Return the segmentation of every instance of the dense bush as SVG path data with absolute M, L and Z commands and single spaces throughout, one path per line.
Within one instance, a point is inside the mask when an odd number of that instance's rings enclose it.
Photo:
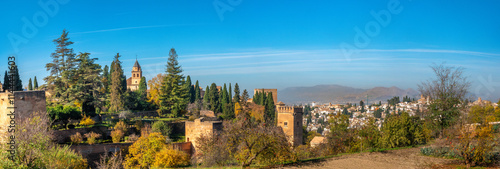
M 124 164 L 125 168 L 150 168 L 155 161 L 156 154 L 166 146 L 165 139 L 160 133 L 151 133 L 146 135 L 142 135 L 136 142 L 129 147 L 129 152 L 126 156 Z
M 424 124 L 422 120 L 417 117 L 410 117 L 408 113 L 404 112 L 400 115 L 390 116 L 384 123 L 382 129 L 382 136 L 380 140 L 380 146 L 390 148 L 396 147 L 400 147 L 425 144 L 430 138 L 430 130 L 426 129 Z
M 153 166 L 154 167 L 164 168 L 179 167 L 188 166 L 190 163 L 190 155 L 182 151 L 170 149 L 171 148 L 163 148 L 162 150 L 157 153 L 156 152 L 155 160 Z
M 112 131 L 111 132 L 112 142 L 115 143 L 119 143 L 124 136 L 124 135 L 123 131 L 119 130 L 114 130 Z
M 67 123 L 69 119 L 77 120 L 82 118 L 82 113 L 79 109 L 75 107 L 58 105 L 58 106 L 51 107 L 47 107 L 47 113 L 51 120 L 58 122 L 62 122 Z
M 152 132 L 158 132 L 162 134 L 164 136 L 169 137 L 171 133 L 172 129 L 168 126 L 168 124 L 162 121 L 157 121 L 153 123 L 152 128 Z
M 124 134 L 127 133 L 128 129 L 127 125 L 124 121 L 120 121 L 116 123 L 114 127 L 114 130 L 121 130 Z

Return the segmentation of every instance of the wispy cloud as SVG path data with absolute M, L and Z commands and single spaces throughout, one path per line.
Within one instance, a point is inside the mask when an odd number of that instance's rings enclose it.
M 74 34 L 82 34 L 97 33 L 108 32 L 119 31 L 126 30 L 139 29 L 154 28 L 169 27 L 186 26 L 192 26 L 193 24 L 175 24 L 171 25 L 156 25 L 146 26 L 128 27 L 117 28 L 107 29 L 99 30 L 89 31 L 81 32 L 71 33 Z
M 500 54 L 495 53 L 491 53 L 472 51 L 455 50 L 437 49 L 364 49 L 363 52 L 401 52 L 420 53 L 439 53 L 458 54 L 468 55 L 479 56 L 491 57 L 494 56 L 500 56 Z

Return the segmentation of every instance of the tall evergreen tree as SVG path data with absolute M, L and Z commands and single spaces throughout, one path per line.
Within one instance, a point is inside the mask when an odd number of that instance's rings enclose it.
M 211 110 L 215 113 L 219 113 L 220 111 L 219 94 L 219 90 L 218 92 L 217 85 L 214 83 L 212 83 L 210 87 L 209 99 L 210 109 Z
M 23 87 L 21 78 L 19 74 L 19 71 L 17 66 L 15 66 L 14 79 L 15 83 L 14 84 L 14 91 L 23 91 Z
M 241 97 L 240 103 L 242 103 L 245 107 L 247 105 L 247 101 L 249 97 L 248 91 L 245 89 L 244 90 Z
M 268 96 L 266 97 L 265 112 L 267 123 L 272 124 L 274 125 L 276 122 L 276 110 L 272 94 L 271 92 L 268 92 Z
M 121 65 L 121 61 L 118 59 L 121 57 L 118 52 L 112 64 L 113 71 L 112 72 L 111 79 L 110 94 L 110 110 L 116 112 L 122 110 L 124 106 L 124 91 L 122 86 L 122 82 L 123 72 Z
M 195 101 L 197 101 L 201 99 L 200 87 L 199 84 L 198 79 L 195 84 L 194 91 L 195 89 Z
M 4 91 L 9 90 L 8 88 L 10 85 L 10 79 L 9 79 L 7 71 L 5 71 L 4 80 L 3 86 L 2 87 Z
M 231 83 L 229 83 L 229 94 L 228 92 L 229 96 L 228 98 L 230 103 L 232 102 L 232 90 Z
M 146 99 L 147 93 L 147 82 L 145 77 L 143 76 L 140 81 L 138 91 L 141 98 L 142 99 Z
M 177 60 L 178 56 L 174 48 L 172 48 L 169 53 L 169 55 L 166 72 L 166 76 L 163 82 L 160 99 L 160 113 L 164 114 L 168 113 L 172 117 L 176 117 L 184 113 L 185 113 L 187 105 L 189 102 L 190 97 L 189 96 L 189 91 L 186 90 L 184 77 L 182 74 L 182 69 Z
M 255 92 L 252 100 L 255 104 L 259 104 L 260 102 L 260 98 L 261 98 L 260 96 L 260 92 L 258 91 L 256 92 Z
M 39 85 L 38 87 L 38 85 L 37 78 L 35 75 L 34 80 L 34 89 L 37 90 L 38 90 Z
M 104 65 L 106 66 L 104 67 L 102 77 L 101 76 L 102 81 L 101 81 L 105 90 L 106 93 L 110 92 L 109 91 L 109 84 L 110 84 L 109 82 L 111 78 L 110 77 L 109 69 L 108 65 Z
M 102 102 L 104 101 L 104 95 L 102 92 L 101 74 L 102 70 L 100 65 L 95 63 L 98 58 L 90 58 L 90 53 L 79 53 L 75 60 L 78 63 L 77 68 L 73 72 L 76 83 L 69 88 L 69 99 L 79 104 L 76 105 L 81 105 L 81 109 L 84 114 L 91 116 L 95 116 L 96 110 L 102 106 L 103 106 Z
M 262 91 L 259 96 L 260 96 L 259 101 L 259 105 L 263 105 L 264 106 L 265 105 L 266 97 L 266 93 L 263 91 Z
M 186 78 L 186 84 L 185 82 L 186 87 L 185 85 L 187 92 L 188 90 L 189 96 L 189 103 L 194 103 L 195 99 L 195 95 L 194 88 L 192 86 L 192 82 L 190 77 L 189 74 Z
M 234 94 L 233 101 L 236 102 L 240 102 L 240 91 L 238 83 L 236 83 L 234 87 L 234 91 L 235 95 Z
M 114 70 L 114 61 L 113 61 L 110 66 L 110 69 L 108 75 L 108 79 L 107 77 L 108 81 L 108 89 L 109 93 L 110 91 L 109 92 L 110 88 L 112 81 L 111 83 L 112 79 L 111 81 L 112 77 L 112 74 Z
M 211 110 L 210 101 L 210 89 L 208 85 L 205 90 L 204 96 L 203 98 L 204 108 L 207 110 Z
M 28 90 L 30 91 L 34 90 L 33 89 L 32 79 L 30 78 L 29 77 Z
M 64 29 L 61 36 L 53 41 L 56 46 L 56 51 L 51 54 L 53 61 L 45 66 L 47 71 L 49 71 L 49 75 L 43 79 L 47 82 L 47 88 L 52 94 L 50 99 L 54 101 L 56 100 L 62 104 L 71 102 L 68 98 L 70 94 L 68 88 L 74 84 L 76 80 L 74 78 L 74 71 L 70 71 L 76 66 L 75 59 L 75 54 L 72 48 L 68 47 L 73 44 L 73 43 L 68 36 L 68 32 Z

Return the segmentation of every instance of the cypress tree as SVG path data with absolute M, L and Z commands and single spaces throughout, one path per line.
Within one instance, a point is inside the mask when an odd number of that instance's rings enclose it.
M 2 87 L 4 91 L 9 90 L 10 83 L 10 79 L 9 79 L 7 71 L 5 71 L 4 80 L 3 86 Z
M 20 77 L 18 68 L 16 65 L 14 75 L 14 81 L 16 82 L 15 84 L 14 91 L 23 91 L 23 87 L 21 78 Z
M 259 92 L 258 91 L 254 93 L 252 101 L 253 103 L 258 104 L 258 100 L 260 97 L 259 96 Z
M 29 77 L 28 90 L 30 91 L 34 90 L 33 89 L 32 79 L 30 78 Z
M 263 91 L 262 91 L 259 96 L 260 96 L 259 101 L 259 105 L 263 105 L 264 106 L 265 105 L 266 97 L 266 93 Z
M 238 83 L 236 83 L 234 87 L 234 92 L 235 94 L 233 98 L 234 102 L 240 102 L 240 92 Z
M 200 87 L 199 84 L 198 79 L 195 84 L 195 90 L 194 88 L 195 92 L 195 101 L 199 101 L 197 100 L 201 99 Z
M 141 95 L 142 99 L 145 99 L 147 95 L 147 82 L 145 77 L 143 76 L 140 81 L 138 90 L 140 95 Z
M 38 90 L 39 85 L 38 87 L 38 85 L 37 78 L 35 75 L 34 80 L 34 89 L 37 90 Z
M 217 87 L 218 86 L 214 83 L 212 83 L 210 87 L 209 99 L 210 109 L 211 110 L 215 113 L 221 112 L 219 111 L 220 106 L 219 101 L 219 93 Z
M 265 113 L 267 117 L 268 122 L 266 123 L 270 123 L 275 124 L 275 120 L 276 114 L 274 102 L 273 97 L 271 92 L 268 92 L 268 93 L 265 106 Z
M 189 93 L 189 103 L 193 103 L 195 99 L 194 87 L 193 89 L 192 84 L 190 76 L 188 75 L 186 79 L 186 83 L 185 84 L 187 89 L 186 89 Z
M 109 91 L 109 84 L 110 84 L 109 82 L 111 78 L 110 79 L 110 75 L 109 70 L 110 72 L 108 65 L 105 65 L 104 69 L 103 70 L 102 78 L 100 79 L 102 79 L 102 83 L 104 87 L 105 92 L 108 93 Z
M 231 82 L 229 85 L 229 97 L 228 97 L 230 104 L 232 101 L 232 93 Z
M 119 59 L 120 56 L 118 52 L 112 64 L 113 69 L 111 77 L 110 96 L 111 97 L 110 102 L 110 110 L 113 111 L 121 111 L 124 106 L 124 91 L 122 86 L 122 82 L 123 72 L 121 65 L 121 61 Z
M 210 95 L 210 89 L 208 85 L 205 90 L 205 91 L 204 95 L 203 100 L 205 107 L 205 109 L 209 110 L 211 109 L 210 102 L 210 98 L 209 93 Z

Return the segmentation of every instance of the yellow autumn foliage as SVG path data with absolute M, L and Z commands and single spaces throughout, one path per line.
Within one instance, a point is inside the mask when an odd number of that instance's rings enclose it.
M 133 144 L 129 148 L 129 154 L 126 155 L 125 160 L 123 164 L 125 168 L 150 168 L 155 161 L 156 154 L 161 150 L 166 147 L 165 137 L 160 133 L 154 132 L 147 135 L 143 135 Z
M 160 102 L 159 98 L 160 94 L 160 91 L 163 80 L 166 75 L 160 73 L 155 77 L 148 81 L 148 85 L 150 88 L 148 98 L 148 102 L 152 103 L 158 106 L 159 106 Z
M 80 122 L 79 124 L 85 126 L 94 125 L 95 123 L 96 122 L 92 119 L 91 118 L 90 116 L 84 116 Z
M 166 147 L 161 150 L 161 151 L 157 153 L 155 157 L 155 161 L 153 165 L 155 167 L 163 168 L 178 167 L 188 166 L 190 163 L 190 158 L 188 154 L 182 151 L 171 149 Z

